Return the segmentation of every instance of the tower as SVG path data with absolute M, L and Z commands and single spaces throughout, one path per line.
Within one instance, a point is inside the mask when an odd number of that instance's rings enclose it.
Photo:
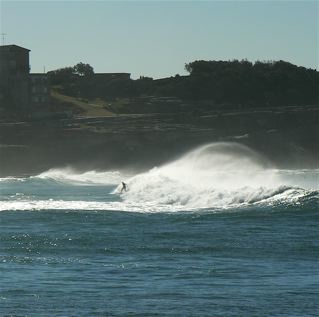
M 29 75 L 30 71 L 29 60 L 29 54 L 30 50 L 16 45 L 4 45 L 0 47 L 0 106 L 10 105 L 21 108 L 28 106 L 29 102 Z

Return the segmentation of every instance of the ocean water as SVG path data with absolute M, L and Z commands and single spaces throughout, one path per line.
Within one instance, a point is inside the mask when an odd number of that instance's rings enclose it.
M 53 169 L 39 175 L 21 178 L 9 177 L 0 179 L 0 316 L 290 316 L 319 316 L 319 229 L 318 190 L 319 170 L 279 170 L 269 161 L 245 146 L 233 143 L 216 143 L 200 147 L 171 162 L 142 173 L 132 171 L 76 171 L 71 168 Z M 120 192 L 122 179 L 128 184 L 128 192 Z

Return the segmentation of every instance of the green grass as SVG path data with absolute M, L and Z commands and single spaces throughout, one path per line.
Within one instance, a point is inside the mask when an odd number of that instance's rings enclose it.
M 72 97 L 70 96 L 64 95 L 52 89 L 51 93 L 51 97 L 55 99 L 57 101 L 63 103 L 67 103 L 81 110 L 82 114 L 83 115 L 89 117 L 112 116 L 114 115 L 114 112 L 111 112 L 107 106 L 106 102 L 100 99 L 90 100 L 85 100 L 81 98 Z

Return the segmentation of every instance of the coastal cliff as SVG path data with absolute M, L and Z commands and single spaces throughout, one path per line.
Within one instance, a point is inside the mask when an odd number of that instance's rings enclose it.
M 81 170 L 96 169 L 134 168 L 143 170 L 157 166 L 197 146 L 212 142 L 236 142 L 244 144 L 256 150 L 269 159 L 276 166 L 283 168 L 317 168 L 319 160 L 319 115 L 318 98 L 319 76 L 317 71 L 294 65 L 284 61 L 270 62 L 234 61 L 196 61 L 186 65 L 189 76 L 177 76 L 155 80 L 145 77 L 135 80 L 130 79 L 129 74 L 95 74 L 90 65 L 82 63 L 47 73 L 50 80 L 50 102 L 35 104 L 23 109 L 5 104 L 3 98 L 0 108 L 0 176 L 29 174 L 36 174 L 51 168 L 70 166 Z M 79 66 L 85 66 L 85 71 L 79 72 Z
M 242 143 L 256 150 L 266 157 L 277 166 L 284 168 L 297 168 L 318 167 L 319 157 L 319 135 L 318 127 L 319 109 L 315 105 L 306 107 L 284 107 L 273 109 L 266 109 L 239 111 L 230 109 L 222 112 L 214 111 L 196 114 L 192 113 L 158 114 L 132 114 L 98 117 L 84 117 L 41 120 L 37 121 L 4 123 L 0 125 L 0 176 L 31 174 L 36 174 L 54 167 L 61 167 L 70 166 L 82 170 L 94 169 L 101 170 L 119 168 L 131 168 L 144 170 L 161 164 L 195 147 L 205 143 L 226 141 Z

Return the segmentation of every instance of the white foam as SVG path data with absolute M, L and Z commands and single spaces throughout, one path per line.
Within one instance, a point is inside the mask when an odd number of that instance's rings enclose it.
M 120 194 L 121 184 L 113 191 L 114 200 L 120 199 L 121 201 L 65 201 L 57 199 L 45 200 L 33 200 L 23 197 L 1 202 L 0 210 L 117 210 L 141 212 L 163 211 L 170 212 L 185 210 L 214 209 L 225 209 L 254 204 L 273 204 L 279 202 L 293 203 L 308 195 L 311 190 L 318 190 L 319 170 L 278 170 L 266 159 L 247 147 L 236 143 L 212 143 L 198 148 L 165 165 L 131 177 L 118 171 L 96 172 L 98 171 L 78 172 L 70 168 L 50 170 L 35 177 L 37 179 L 51 179 L 64 182 L 69 182 L 75 185 L 84 184 L 117 185 L 123 180 L 128 184 L 128 191 Z
M 165 205 L 180 209 L 212 208 L 227 208 L 245 204 L 257 203 L 278 196 L 278 199 L 284 199 L 285 195 L 290 199 L 295 195 L 296 199 L 307 192 L 301 189 L 302 195 L 295 187 L 299 184 L 288 183 L 277 169 L 274 169 L 270 162 L 246 146 L 235 143 L 214 143 L 203 146 L 188 153 L 177 160 L 163 166 L 135 176 L 128 180 L 129 191 L 123 194 L 124 203 L 151 203 L 155 205 Z M 115 192 L 119 192 L 119 186 Z
M 8 177 L 0 178 L 0 183 L 3 182 L 13 182 L 17 181 L 22 182 L 26 180 L 26 178 L 14 177 L 10 177 L 12 176 Z
M 72 200 L 71 201 L 50 199 L 46 200 L 35 200 L 22 197 L 18 199 L 6 201 L 1 201 L 0 207 L 0 211 L 34 211 L 55 210 L 78 211 L 108 211 L 147 212 L 168 212 L 208 210 L 215 211 L 235 209 L 252 205 L 275 205 L 279 203 L 290 204 L 299 204 L 300 199 L 310 194 L 309 192 L 302 189 L 288 188 L 281 188 L 271 191 L 265 191 L 261 188 L 253 192 L 249 190 L 237 192 L 227 192 L 223 195 L 219 192 L 211 192 L 211 195 L 203 194 L 198 196 L 192 197 L 174 195 L 154 201 L 128 201 L 130 200 L 107 202 Z
M 177 208 L 172 209 L 167 206 L 157 205 L 150 203 L 143 204 L 135 203 L 111 202 L 82 201 L 71 201 L 48 199 L 50 200 L 30 200 L 8 201 L 2 201 L 0 205 L 0 211 L 33 211 L 56 210 L 79 211 L 118 211 L 141 212 L 152 212 L 165 211 L 169 212 L 181 210 Z
M 112 185 L 117 184 L 124 178 L 128 177 L 119 171 L 109 171 L 101 172 L 95 171 L 79 172 L 69 167 L 68 168 L 56 169 L 51 169 L 35 177 L 41 179 L 49 179 L 57 181 L 71 183 L 75 185 L 78 184 L 91 184 Z

